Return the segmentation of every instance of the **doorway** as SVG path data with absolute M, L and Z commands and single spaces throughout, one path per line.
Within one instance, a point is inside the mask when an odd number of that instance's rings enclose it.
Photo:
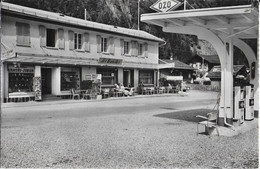
M 133 70 L 125 69 L 123 73 L 123 85 L 126 87 L 131 86 L 129 87 L 134 87 L 134 71 Z
M 51 84 L 51 77 L 52 69 L 50 68 L 42 68 L 41 70 L 42 86 L 42 95 L 52 94 L 51 93 L 51 89 L 52 91 Z

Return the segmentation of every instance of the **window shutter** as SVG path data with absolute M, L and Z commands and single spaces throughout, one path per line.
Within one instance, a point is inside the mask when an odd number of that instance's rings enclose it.
M 20 23 L 16 23 L 16 30 L 17 40 L 17 44 L 22 44 L 23 42 L 23 31 L 22 24 Z
M 97 52 L 100 53 L 101 53 L 101 36 L 99 35 L 97 35 Z
M 144 50 L 145 54 L 145 57 L 148 57 L 148 44 L 146 43 L 144 44 L 145 52 Z
M 74 32 L 70 30 L 69 29 L 68 35 L 69 33 L 69 49 L 72 50 L 74 49 Z
M 130 48 L 131 52 L 131 56 L 135 56 L 135 41 L 131 41 L 131 44 Z
M 135 41 L 135 55 L 137 58 L 138 54 L 138 46 L 139 46 L 137 41 L 136 43 Z
M 110 54 L 113 54 L 114 56 L 115 49 L 114 42 L 114 38 L 113 37 L 109 37 L 109 50 Z
M 90 52 L 90 47 L 89 34 L 88 33 L 84 33 L 85 46 L 85 50 L 86 52 Z
M 60 49 L 64 49 L 65 47 L 64 33 L 64 30 L 60 28 L 59 27 L 58 32 L 59 46 Z
M 30 45 L 30 25 L 28 24 L 24 24 L 23 29 L 24 29 L 23 32 L 23 43 L 27 45 Z
M 46 45 L 46 30 L 45 26 L 41 25 L 39 27 L 40 41 L 40 45 L 41 47 L 45 47 Z
M 122 39 L 120 41 L 121 53 L 123 56 L 124 52 L 124 40 Z

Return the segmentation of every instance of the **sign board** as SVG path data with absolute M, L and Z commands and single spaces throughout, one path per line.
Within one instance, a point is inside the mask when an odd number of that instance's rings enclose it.
M 151 6 L 149 7 L 152 9 L 158 12 L 166 12 L 171 11 L 177 8 L 181 5 L 182 5 L 182 3 L 176 0 L 159 0 L 156 2 Z
M 93 81 L 97 80 L 101 81 L 102 79 L 102 75 L 100 74 L 86 74 L 85 76 L 85 80 L 93 80 Z
M 99 63 L 112 64 L 122 64 L 122 59 L 115 59 L 107 58 L 101 57 L 103 58 L 99 58 Z
M 179 80 L 182 81 L 183 80 L 183 76 L 166 76 L 166 80 L 170 80 L 175 81 Z

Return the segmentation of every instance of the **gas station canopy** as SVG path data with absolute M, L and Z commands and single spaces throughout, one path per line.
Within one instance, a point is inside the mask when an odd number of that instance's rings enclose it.
M 206 28 L 216 33 L 221 32 L 221 33 L 230 34 L 228 29 L 233 28 L 234 31 L 232 35 L 228 35 L 231 36 L 236 35 L 236 37 L 241 38 L 258 38 L 258 23 L 259 25 L 258 16 L 258 10 L 254 8 L 250 5 L 244 5 L 242 6 L 223 7 L 213 8 L 195 9 L 189 10 L 173 11 L 169 12 L 155 13 L 143 14 L 141 17 L 141 21 L 146 23 L 151 24 L 157 25 L 163 27 L 173 27 L 194 26 L 198 26 Z
M 259 58 L 249 45 L 241 39 L 258 39 L 259 15 L 258 9 L 252 5 L 245 5 L 241 6 L 236 6 L 224 7 L 184 10 L 145 14 L 141 15 L 141 21 L 150 24 L 160 26 L 164 32 L 194 35 L 198 37 L 198 39 L 205 40 L 212 44 L 215 49 L 220 60 L 221 68 L 221 93 L 219 109 L 219 117 L 218 121 L 219 125 L 233 127 L 232 125 L 234 116 L 233 115 L 233 92 L 234 88 L 233 83 L 233 72 L 234 46 L 240 49 L 245 55 L 248 61 L 251 71 L 255 73 L 255 76 L 251 76 L 250 82 L 254 87 L 254 97 L 256 104 L 254 110 L 258 112 L 259 108 L 258 106 L 259 96 L 259 76 L 258 72 L 259 66 Z

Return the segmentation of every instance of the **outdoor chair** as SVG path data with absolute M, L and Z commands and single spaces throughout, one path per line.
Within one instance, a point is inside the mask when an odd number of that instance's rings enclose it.
M 91 90 L 90 89 L 86 90 L 87 91 L 83 94 L 82 98 L 83 96 L 83 99 L 91 99 Z
M 71 88 L 72 99 L 75 99 L 76 96 L 79 100 L 80 98 L 80 94 L 78 92 L 77 94 L 74 88 L 72 90 Z
M 154 87 L 151 87 L 146 89 L 146 93 L 150 95 L 154 94 L 154 89 L 155 91 Z
M 159 87 L 158 93 L 161 94 L 165 93 L 165 89 L 166 91 L 165 87 Z
M 102 97 L 104 98 L 108 98 L 110 93 L 110 89 L 108 88 L 106 88 L 102 90 Z
M 199 115 L 196 116 L 196 117 L 204 119 L 204 121 L 198 122 L 197 127 L 197 136 L 199 133 L 199 125 L 201 125 L 205 126 L 205 132 L 209 134 L 209 138 L 214 130 L 215 128 L 219 137 L 219 132 L 217 124 L 217 120 L 218 114 L 216 113 L 210 112 L 212 113 L 208 113 L 207 116 L 207 117 Z
M 114 93 L 114 97 L 119 97 L 123 96 L 123 91 L 116 89 L 115 89 Z

